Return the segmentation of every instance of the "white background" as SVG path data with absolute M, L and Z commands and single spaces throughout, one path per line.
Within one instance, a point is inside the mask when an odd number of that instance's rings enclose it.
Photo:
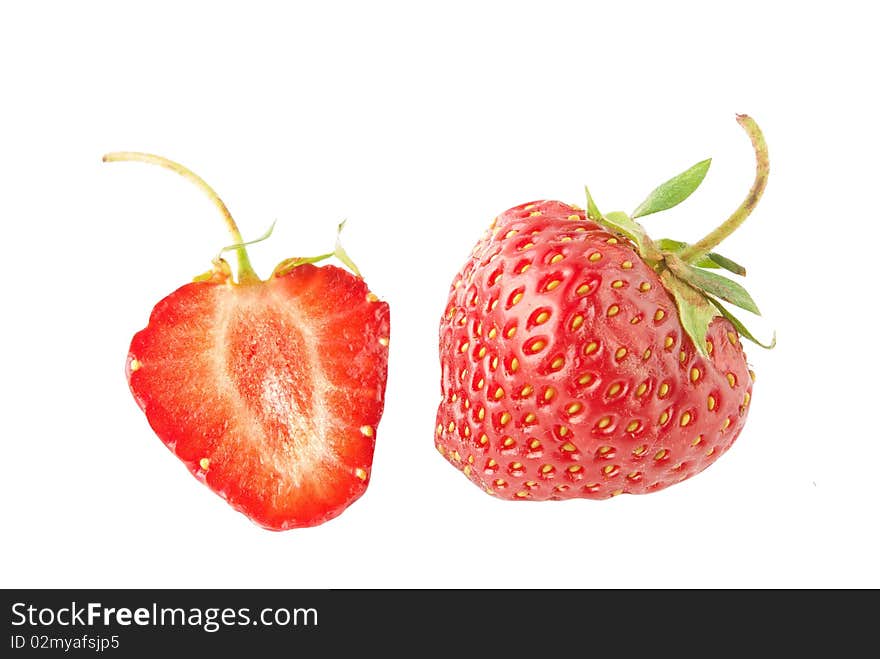
M 544 2 L 4 3 L 0 13 L 0 219 L 2 230 L 2 415 L 0 587 L 477 587 L 879 587 L 877 366 L 878 127 L 876 26 L 865 3 Z M 738 442 L 720 461 L 690 481 L 648 496 L 535 504 L 496 501 L 470 484 L 435 452 L 432 435 L 439 390 L 437 327 L 452 277 L 491 218 L 512 205 L 546 197 L 583 204 L 583 184 L 589 184 L 601 208 L 631 210 L 657 184 L 707 156 L 715 159 L 702 188 L 679 209 L 644 220 L 653 234 L 693 241 L 722 221 L 744 196 L 753 176 L 753 155 L 734 114 L 750 113 L 764 129 L 771 152 L 771 181 L 758 210 L 721 251 L 749 267 L 748 287 L 765 313 L 753 327 L 763 338 L 778 331 L 776 350 L 747 349 L 757 377 L 749 420 Z M 283 258 L 327 251 L 340 218 L 349 218 L 343 241 L 370 285 L 393 308 L 390 372 L 369 490 L 339 517 L 319 527 L 272 534 L 255 526 L 196 481 L 155 437 L 127 389 L 123 365 L 132 334 L 144 326 L 154 303 L 201 271 L 229 239 L 217 212 L 198 190 L 167 171 L 139 164 L 101 164 L 101 154 L 113 150 L 150 150 L 187 164 L 221 192 L 246 238 L 258 236 L 277 218 L 274 238 L 249 250 L 263 277 Z

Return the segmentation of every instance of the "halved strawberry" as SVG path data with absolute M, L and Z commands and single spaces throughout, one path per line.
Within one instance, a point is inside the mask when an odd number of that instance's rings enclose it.
M 311 262 L 335 255 L 357 271 L 337 242 L 336 252 L 312 259 L 287 259 L 265 282 L 256 278 L 235 228 L 239 261 L 239 282 L 233 280 L 229 266 L 218 257 L 213 271 L 167 296 L 154 307 L 148 326 L 132 338 L 126 371 L 132 393 L 159 438 L 183 461 L 191 473 L 256 523 L 271 530 L 315 526 L 336 516 L 365 492 L 369 482 L 377 428 L 383 412 L 389 333 L 389 306 L 373 295 L 360 275 L 331 265 L 317 267 Z M 141 160 L 165 166 L 199 183 L 200 179 L 175 163 L 144 154 L 109 154 L 104 160 Z M 225 211 L 219 199 L 206 185 L 202 186 Z

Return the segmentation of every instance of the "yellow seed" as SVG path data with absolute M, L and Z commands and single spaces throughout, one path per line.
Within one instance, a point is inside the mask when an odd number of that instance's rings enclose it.
M 615 245 L 613 244 L 618 244 L 618 240 L 616 238 L 612 237 L 608 239 L 607 238 L 606 243 L 608 244 Z
M 455 393 L 453 393 L 451 397 L 451 402 L 456 402 L 458 398 L 458 395 Z
M 699 435 L 691 442 L 691 446 L 694 447 L 698 446 L 703 440 L 703 435 Z
M 536 416 L 534 413 L 530 412 L 523 417 L 523 423 L 527 424 L 531 424 L 535 422 L 536 420 Z
M 494 371 L 495 369 L 496 371 L 499 361 L 499 359 L 497 355 L 491 359 L 490 364 L 490 370 Z
M 662 309 L 658 309 L 655 313 L 654 315 L 654 319 L 655 321 L 659 321 L 663 319 L 665 315 L 665 313 Z
M 584 321 L 584 317 L 580 314 L 576 314 L 573 318 L 570 325 L 570 329 L 573 331 L 581 327 Z
M 715 450 L 715 448 L 713 447 L 709 449 L 708 449 L 705 454 L 708 457 L 714 454 Z
M 563 255 L 559 253 L 557 253 L 550 259 L 549 263 L 552 264 L 558 263 L 560 261 L 564 259 Z
M 518 248 L 520 251 L 524 251 L 529 249 L 532 247 L 534 247 L 534 243 L 530 242 L 528 242 Z
M 501 488 L 506 487 L 507 483 L 502 479 L 496 479 L 494 482 L 495 486 Z
M 494 391 L 494 396 L 495 400 L 499 400 L 503 398 L 504 396 L 504 392 L 503 388 L 499 387 Z
M 497 328 L 493 327 L 493 329 L 492 327 L 486 336 L 490 339 L 494 339 L 497 335 Z
M 588 373 L 583 373 L 578 379 L 578 383 L 582 385 L 585 385 L 591 382 L 593 378 L 592 374 Z
M 686 353 L 682 350 L 679 354 L 679 359 L 680 363 L 684 363 L 686 361 L 687 357 Z
M 525 273 L 529 268 L 531 264 L 527 262 L 523 264 L 519 267 L 518 272 L 520 274 Z
M 530 345 L 529 350 L 534 353 L 540 352 L 546 345 L 546 341 L 540 339 L 533 341 Z
M 680 425 L 683 427 L 686 426 L 690 423 L 691 419 L 691 415 L 689 412 L 685 412 L 681 417 L 680 421 Z
M 505 334 L 506 338 L 510 339 L 511 338 L 516 334 L 517 328 L 516 326 L 511 326 L 506 332 Z
M 436 428 L 436 435 L 440 436 L 441 435 L 443 431 L 443 427 L 442 424 L 438 424 Z
M 615 356 L 617 360 L 619 360 L 623 358 L 627 353 L 627 349 L 622 347 L 616 351 Z
M 508 412 L 504 412 L 500 415 L 499 420 L 499 424 L 502 426 L 506 425 L 511 420 L 511 416 Z
M 533 451 L 535 451 L 541 448 L 541 443 L 537 439 L 533 439 L 529 444 L 529 448 Z
M 141 367 L 141 363 L 140 361 L 136 359 L 132 359 L 130 363 L 130 372 L 134 372 L 140 369 Z
M 670 349 L 673 345 L 674 344 L 674 340 L 672 336 L 667 336 L 664 342 L 664 346 L 666 349 Z
M 750 396 L 749 392 L 744 393 L 744 397 L 742 405 L 744 407 L 748 406 L 748 405 L 750 401 Z
M 619 471 L 619 467 L 616 465 L 606 465 L 602 470 L 606 476 L 610 476 L 617 473 Z
M 208 470 L 210 466 L 210 460 L 207 458 L 204 458 L 200 459 L 199 464 L 200 468 L 204 471 Z
M 644 455 L 647 451 L 648 450 L 646 445 L 641 445 L 632 451 L 633 455 L 640 457 L 640 456 Z
M 552 400 L 556 393 L 554 388 L 552 387 L 547 387 L 544 391 L 544 392 L 543 396 L 545 401 L 549 401 Z
M 564 236 L 559 239 L 561 243 L 562 242 L 568 242 L 572 241 L 572 237 L 570 236 Z
M 523 466 L 522 463 L 518 462 L 512 462 L 510 466 L 511 470 L 516 471 L 521 470 Z
M 706 344 L 706 349 L 708 354 L 710 355 L 712 354 L 714 349 L 714 345 L 712 341 L 707 339 Z
M 554 471 L 554 467 L 552 465 L 546 464 L 541 467 L 541 473 L 546 474 L 548 474 Z
M 573 215 L 568 216 L 568 220 L 572 221 L 576 221 L 580 220 L 580 216 L 575 214 L 571 214 Z
M 553 290 L 557 287 L 558 287 L 561 282 L 561 280 L 555 279 L 547 283 L 544 290 L 549 291 Z
M 366 295 L 366 300 L 369 302 L 374 302 L 378 301 L 379 298 L 374 293 L 370 292 Z
M 478 441 L 480 445 L 485 446 L 490 441 L 485 433 L 480 436 L 480 437 Z
M 709 394 L 707 401 L 707 406 L 710 411 L 714 410 L 716 406 L 716 400 L 714 396 L 710 395 Z
M 490 311 L 494 310 L 496 307 L 498 303 L 498 298 L 494 298 L 490 303 L 488 307 Z
M 628 260 L 626 260 L 622 262 L 621 267 L 624 269 L 630 269 L 633 267 L 633 263 Z
M 464 437 L 468 438 L 469 437 L 471 433 L 470 428 L 469 426 L 465 426 L 463 431 Z
M 607 390 L 606 394 L 609 398 L 617 395 L 621 391 L 622 387 L 619 383 L 615 383 Z
M 522 292 L 518 292 L 511 298 L 510 302 L 510 306 L 516 305 L 516 304 L 522 300 L 523 296 Z
M 611 287 L 617 289 L 621 288 L 623 285 L 623 281 L 619 280 L 616 280 L 612 282 Z
M 651 357 L 652 353 L 651 349 L 649 348 L 644 351 L 643 356 L 643 360 L 647 360 Z
M 484 420 L 485 416 L 485 409 L 486 408 L 482 407 L 478 410 L 477 416 L 480 421 Z
M 667 395 L 669 390 L 669 385 L 665 382 L 660 385 L 658 392 L 658 398 L 663 398 Z
M 696 382 L 700 378 L 701 374 L 701 371 L 697 368 L 695 367 L 691 369 L 690 374 L 690 378 L 692 382 Z
M 367 476 L 367 472 L 362 468 L 359 467 L 355 469 L 355 475 L 361 480 L 366 480 Z
M 450 421 L 448 425 L 448 432 L 452 432 L 455 430 L 456 426 L 454 422 L 455 421 Z
M 643 395 L 647 389 L 647 384 L 643 382 L 636 388 L 635 393 L 636 397 L 639 397 Z
M 517 234 L 519 230 L 511 229 L 505 234 L 504 238 L 510 238 Z
M 497 466 L 498 463 L 493 459 L 491 457 L 487 462 L 486 464 L 487 468 L 491 469 Z
M 570 404 L 567 408 L 567 412 L 569 415 L 573 415 L 577 413 L 582 409 L 583 405 L 579 402 L 575 402 Z
M 529 384 L 525 384 L 522 388 L 520 392 L 520 396 L 525 397 L 529 396 L 533 391 L 533 386 Z
M 665 410 L 660 416 L 659 420 L 659 424 L 662 425 L 666 423 L 669 417 L 669 413 Z
M 630 321 L 630 324 L 634 325 L 640 323 L 642 319 L 641 315 L 636 315 L 638 316 L 634 316 Z
M 378 340 L 379 344 L 385 347 L 389 346 L 389 339 L 386 337 L 380 337 Z
M 613 451 L 613 447 L 609 446 L 606 445 L 604 446 L 599 447 L 598 452 L 600 456 L 604 456 Z
M 477 381 L 476 386 L 477 390 L 482 390 L 485 384 L 485 382 L 484 378 L 481 378 Z
M 568 432 L 568 428 L 564 426 L 559 426 L 558 431 L 559 436 L 562 437 L 566 436 Z
M 569 452 L 575 452 L 576 450 L 576 446 L 569 442 L 567 442 L 560 447 L 562 451 Z
M 537 482 L 532 480 L 528 480 L 524 484 L 527 488 L 532 489 L 536 487 L 537 486 Z
M 639 290 L 643 292 L 648 292 L 651 288 L 651 284 L 648 282 L 642 282 L 639 286 Z
M 615 304 L 610 306 L 607 312 L 607 316 L 612 317 L 618 314 L 620 309 L 619 310 L 619 306 Z
M 736 386 L 736 378 L 734 374 L 729 372 L 726 376 L 728 382 L 730 387 L 733 388 Z
M 469 346 L 469 343 L 470 342 L 466 341 L 461 344 L 460 349 L 460 353 L 464 353 L 468 350 Z
M 534 322 L 538 325 L 543 324 L 549 319 L 550 315 L 548 311 L 542 311 L 535 317 Z
M 587 284 L 582 284 L 575 290 L 576 294 L 580 296 L 584 295 L 589 292 L 590 288 L 591 287 Z
M 516 497 L 521 498 L 525 498 L 529 496 L 529 492 L 522 490 L 524 491 L 519 491 L 516 493 Z
M 554 370 L 559 370 L 564 364 L 564 358 L 562 357 L 558 357 L 553 360 L 551 364 L 551 368 Z
M 519 364 L 518 359 L 519 358 L 513 357 L 510 362 L 509 369 L 512 373 L 514 373 L 518 370 Z
M 602 258 L 602 254 L 599 252 L 593 252 L 588 258 L 588 260 L 592 262 L 596 262 Z
M 611 420 L 610 417 L 605 416 L 607 417 L 603 417 L 597 422 L 597 426 L 599 429 L 603 429 L 607 427 L 611 424 Z
M 590 355 L 598 350 L 598 346 L 597 342 L 593 341 L 587 344 L 586 344 L 583 350 L 584 355 Z
M 668 452 L 666 449 L 661 449 L 655 454 L 654 459 L 657 461 L 663 460 L 667 456 Z
M 731 424 L 731 420 L 729 417 L 725 419 L 721 429 L 723 431 L 727 429 Z
M 515 444 L 515 440 L 514 439 L 510 437 L 506 437 L 503 441 L 502 443 L 505 448 L 509 448 Z
M 468 465 L 466 465 L 463 470 L 463 472 L 466 476 L 470 476 L 471 472 L 472 471 L 470 466 Z
M 360 427 L 360 431 L 363 435 L 367 437 L 371 437 L 374 435 L 374 431 L 371 425 L 364 425 Z
M 487 351 L 486 347 L 484 346 L 482 347 L 481 347 L 477 354 L 478 354 L 478 358 L 480 358 L 484 357 Z
M 628 432 L 632 432 L 636 431 L 639 427 L 639 425 L 640 425 L 638 421 L 631 421 L 626 427 L 626 431 Z
M 541 216 L 543 212 L 539 211 L 533 211 L 530 213 L 530 217 Z
M 461 462 L 461 457 L 457 450 L 454 450 L 451 455 L 452 459 L 457 462 Z
M 436 448 L 441 455 L 445 455 L 446 450 L 444 449 L 446 448 L 439 444 L 438 445 L 437 443 Z
M 567 470 L 571 473 L 577 473 L 581 471 L 582 471 L 583 467 L 580 465 L 572 465 L 567 468 Z
M 727 333 L 727 337 L 730 344 L 735 346 L 737 343 L 737 338 L 735 333 L 731 331 L 730 331 L 728 332 Z

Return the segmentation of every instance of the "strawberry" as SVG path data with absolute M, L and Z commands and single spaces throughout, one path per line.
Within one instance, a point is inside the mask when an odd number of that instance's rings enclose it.
M 454 279 L 440 327 L 441 394 L 435 436 L 437 450 L 476 485 L 498 498 L 514 500 L 604 499 L 623 493 L 651 493 L 692 477 L 717 460 L 737 439 L 746 421 L 754 381 L 739 337 L 758 342 L 721 303 L 721 299 L 758 314 L 754 301 L 739 284 L 710 270 L 721 267 L 742 276 L 744 268 L 710 250 L 744 221 L 758 201 L 766 185 L 769 163 L 764 137 L 753 120 L 741 114 L 737 118 L 751 138 L 758 160 L 756 179 L 746 200 L 721 227 L 693 245 L 667 239 L 652 241 L 635 218 L 670 208 L 687 198 L 705 177 L 710 161 L 705 160 L 655 189 L 633 214 L 600 212 L 587 189 L 587 211 L 558 201 L 537 201 L 513 207 L 497 217 Z
M 312 258 L 288 259 L 279 264 L 267 281 L 260 280 L 251 266 L 241 236 L 224 203 L 203 180 L 179 164 L 151 154 L 115 153 L 104 156 L 105 161 L 133 160 L 162 165 L 190 179 L 205 191 L 221 210 L 236 244 L 228 248 L 238 255 L 238 278 L 234 280 L 230 265 L 218 255 L 211 271 L 176 290 L 155 305 L 146 328 L 133 335 L 125 369 L 131 391 L 156 434 L 199 480 L 258 525 L 273 530 L 315 526 L 337 516 L 364 493 L 369 482 L 377 428 L 382 415 L 387 369 L 390 307 L 372 294 L 337 239 L 335 252 Z M 313 264 L 334 255 L 352 270 Z

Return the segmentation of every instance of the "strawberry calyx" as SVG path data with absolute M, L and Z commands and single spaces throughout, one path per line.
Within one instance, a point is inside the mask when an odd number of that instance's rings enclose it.
M 746 115 L 737 115 L 737 120 L 749 136 L 756 156 L 756 175 L 747 197 L 725 222 L 694 244 L 665 238 L 654 241 L 636 219 L 674 207 L 691 195 L 702 182 L 711 163 L 711 159 L 703 160 L 654 189 L 631 214 L 619 211 L 602 214 L 586 187 L 587 218 L 630 241 L 644 261 L 658 273 L 664 286 L 675 300 L 682 326 L 702 354 L 707 355 L 706 336 L 709 325 L 717 316 L 726 317 L 743 337 L 767 349 L 775 347 L 775 334 L 769 344 L 761 343 L 720 302 L 726 302 L 760 316 L 759 308 L 744 287 L 735 281 L 711 271 L 721 268 L 739 276 L 745 276 L 746 268 L 712 250 L 739 227 L 755 208 L 766 187 L 769 171 L 768 149 L 761 130 L 753 119 Z
M 149 153 L 121 151 L 104 154 L 102 162 L 141 162 L 160 166 L 170 170 L 184 177 L 205 193 L 221 213 L 234 243 L 222 248 L 218 254 L 212 261 L 212 269 L 195 277 L 193 281 L 208 281 L 238 285 L 257 284 L 263 281 L 256 273 L 250 261 L 246 247 L 265 240 L 271 236 L 275 226 L 275 221 L 261 237 L 248 241 L 244 240 L 228 208 L 217 193 L 205 180 L 183 165 L 164 157 Z M 342 247 L 339 234 L 345 224 L 345 219 L 338 225 L 336 243 L 332 252 L 312 257 L 287 258 L 277 265 L 271 276 L 276 277 L 287 274 L 295 267 L 308 263 L 316 263 L 335 256 L 341 262 L 351 270 L 358 278 L 362 278 L 360 271 Z M 221 255 L 233 250 L 237 258 L 237 277 L 233 277 L 232 267 Z

